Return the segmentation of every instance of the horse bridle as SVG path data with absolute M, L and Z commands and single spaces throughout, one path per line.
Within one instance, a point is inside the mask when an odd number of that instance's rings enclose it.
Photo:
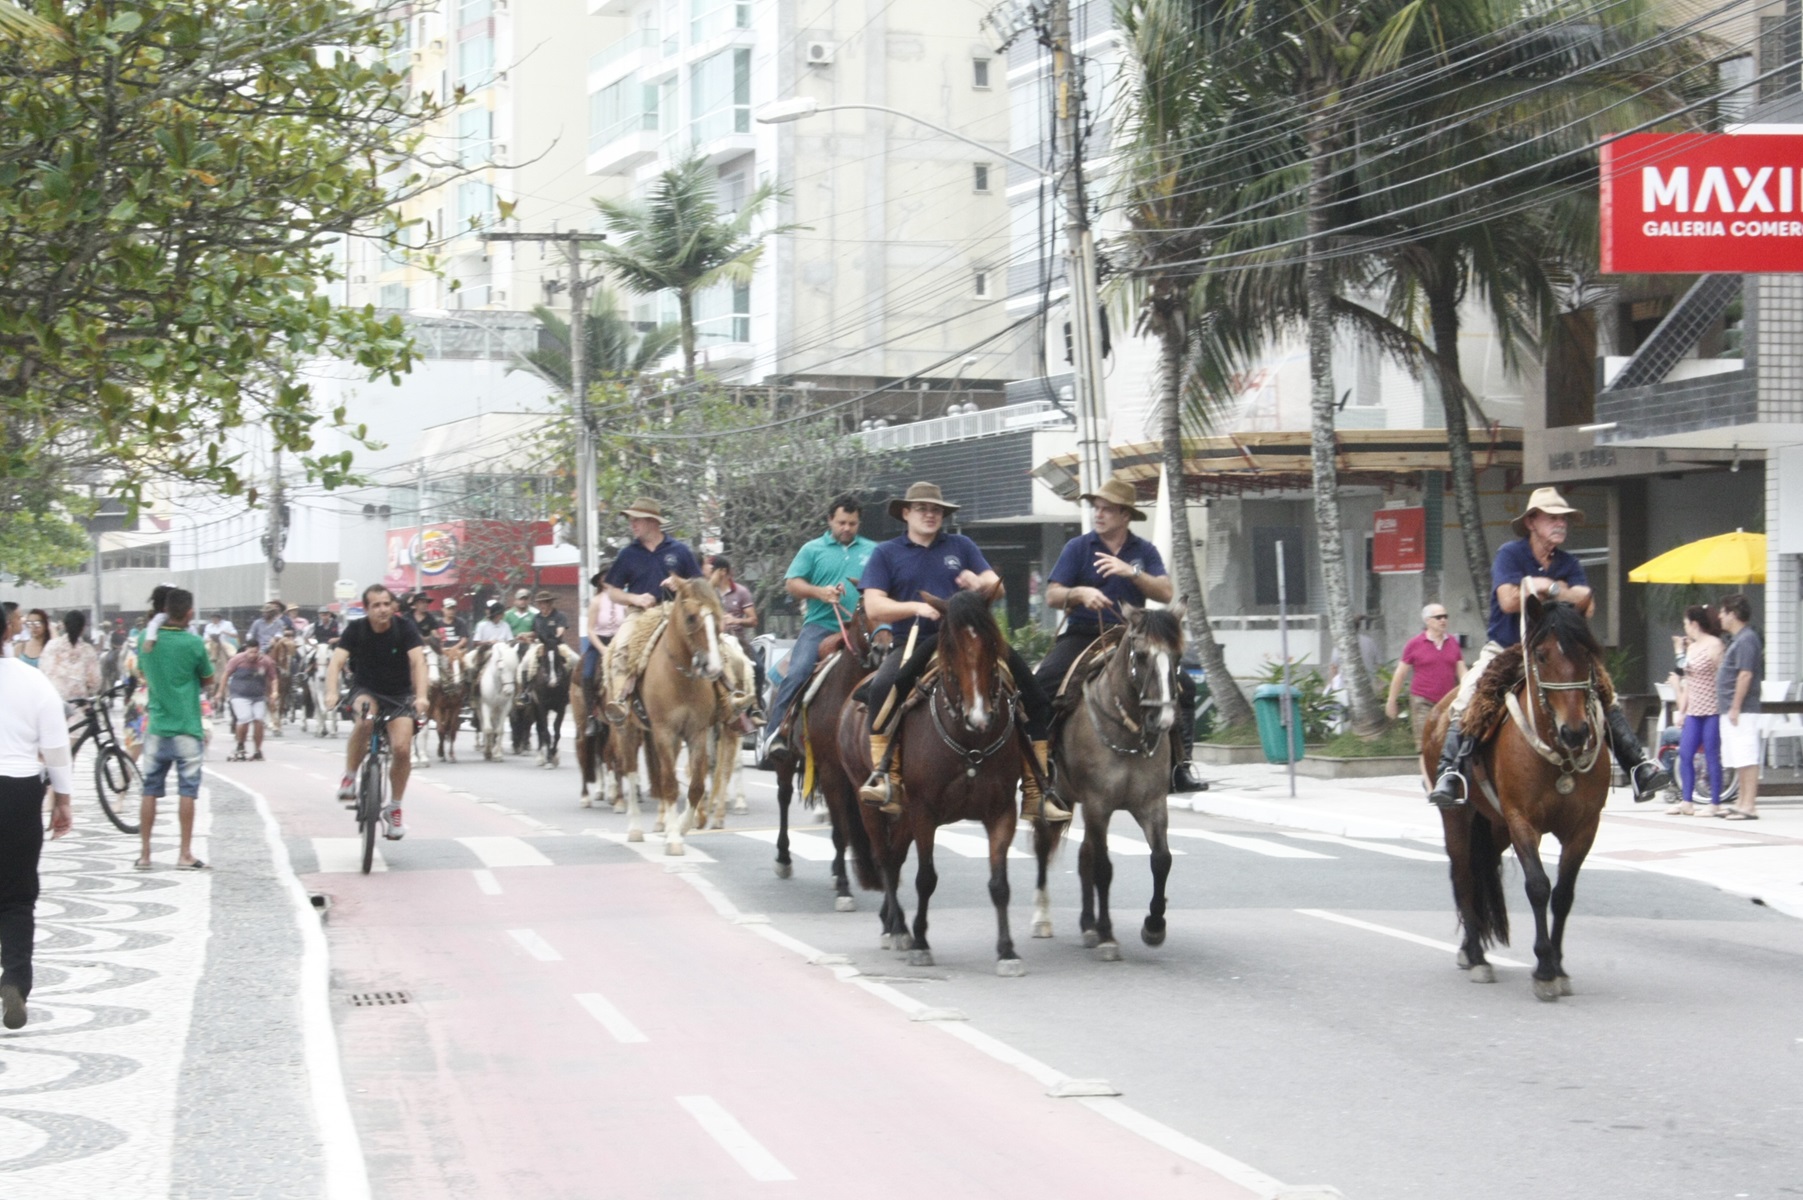
M 999 751 L 1011 738 L 1014 728 L 1014 696 L 1008 696 L 1000 675 L 995 679 L 990 698 L 992 705 L 1004 713 L 1004 718 L 1000 732 L 994 741 L 980 748 L 968 747 L 954 738 L 943 723 L 937 699 L 943 696 L 954 717 L 962 720 L 964 715 L 962 705 L 945 685 L 943 673 L 932 685 L 927 707 L 935 729 L 945 746 L 964 761 L 966 778 L 974 778 L 982 764 Z
M 1512 690 L 1505 696 L 1505 706 L 1529 745 L 1538 755 L 1561 772 L 1554 786 L 1560 795 L 1569 795 L 1576 788 L 1576 777 L 1588 773 L 1597 760 L 1603 745 L 1602 731 L 1605 725 L 1594 665 L 1584 681 L 1550 682 L 1539 679 L 1535 670 L 1532 650 L 1526 638 L 1525 609 L 1523 604 L 1521 647 L 1524 666 L 1524 690 L 1557 726 L 1557 718 L 1545 693 L 1553 691 L 1581 691 L 1585 693 L 1585 711 L 1590 720 L 1590 734 L 1581 748 L 1574 752 L 1562 744 L 1554 747 L 1541 738 L 1536 723 L 1523 709 L 1516 693 Z
M 1110 691 L 1109 697 L 1115 712 L 1107 714 L 1097 707 L 1094 692 L 1087 682 L 1083 690 L 1084 706 L 1099 740 L 1114 753 L 1132 757 L 1150 757 L 1157 749 L 1163 731 L 1155 731 L 1150 725 L 1135 721 L 1122 703 L 1118 692 Z M 1138 639 L 1130 628 L 1125 631 L 1115 653 L 1125 655 L 1129 691 L 1140 697 L 1139 708 L 1161 708 L 1166 702 L 1145 699 L 1140 684 L 1142 674 L 1133 647 Z M 1129 745 L 1118 745 L 1109 735 L 1105 720 L 1112 720 L 1127 732 Z M 1171 690 L 1175 693 L 1174 671 Z

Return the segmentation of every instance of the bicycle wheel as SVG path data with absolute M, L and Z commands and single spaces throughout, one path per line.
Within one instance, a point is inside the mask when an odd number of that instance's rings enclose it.
M 381 758 L 372 753 L 366 758 L 360 781 L 358 815 L 359 829 L 362 840 L 361 855 L 361 872 L 368 875 L 372 868 L 376 836 L 386 799 L 387 777 Z
M 112 824 L 126 834 L 137 834 L 141 826 L 136 820 L 126 820 L 126 813 L 136 814 L 137 797 L 141 791 L 142 776 L 137 763 L 117 744 L 109 744 L 100 748 L 95 762 L 95 778 L 98 800 L 103 811 Z

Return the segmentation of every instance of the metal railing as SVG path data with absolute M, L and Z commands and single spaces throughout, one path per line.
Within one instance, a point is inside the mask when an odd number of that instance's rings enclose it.
M 659 45 L 659 35 L 656 29 L 642 27 L 597 52 L 589 58 L 587 69 L 590 74 L 600 71 L 622 58 L 637 51 Z
M 1072 419 L 1049 402 L 1038 401 L 915 422 L 891 427 L 862 431 L 859 435 L 871 451 L 903 450 L 922 446 L 974 439 L 1027 430 L 1075 427 Z

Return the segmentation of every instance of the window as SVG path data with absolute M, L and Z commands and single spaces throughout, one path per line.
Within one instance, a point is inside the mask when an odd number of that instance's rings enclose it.
M 723 283 L 696 294 L 694 303 L 697 344 L 703 346 L 750 342 L 750 284 Z
M 690 0 L 690 44 L 698 44 L 734 29 L 751 29 L 751 5 L 749 0 Z
M 458 142 L 456 158 L 461 165 L 467 167 L 479 165 L 488 162 L 492 155 L 493 113 L 485 107 L 463 110 L 458 115 Z
M 703 60 L 694 66 L 690 79 L 691 87 L 692 139 L 698 143 L 703 143 L 736 133 L 749 133 L 751 125 L 750 49 L 743 48 L 723 51 Z
M 114 569 L 167 569 L 170 564 L 170 545 L 166 542 L 115 550 L 103 551 L 101 555 L 101 566 L 103 570 Z
M 387 309 L 405 309 L 409 307 L 409 290 L 406 284 L 385 284 L 380 287 L 378 306 Z
M 991 60 L 987 58 L 973 58 L 972 63 L 972 88 L 986 90 L 991 87 L 990 78 L 990 70 Z
M 465 181 L 459 184 L 457 194 L 457 233 L 461 234 L 472 227 L 487 223 L 492 217 L 494 206 L 494 188 L 486 182 Z
M 1252 529 L 1255 605 L 1275 608 L 1279 601 L 1276 561 L 1276 546 L 1281 542 L 1283 551 L 1285 597 L 1290 611 L 1295 612 L 1307 605 L 1307 580 L 1304 572 L 1303 531 L 1299 525 L 1281 526 L 1256 526 Z
M 990 164 L 984 163 L 978 163 L 973 165 L 973 189 L 976 193 L 985 194 L 990 193 Z
M 985 268 L 976 270 L 973 277 L 973 293 L 977 298 L 986 299 L 990 297 L 990 272 Z
M 493 0 L 456 0 L 456 85 L 472 91 L 488 86 L 493 80 L 494 55 Z
M 593 152 L 620 138 L 643 131 L 656 131 L 659 127 L 659 92 L 656 87 L 643 84 L 634 76 L 618 81 L 590 96 L 590 130 L 589 149 Z

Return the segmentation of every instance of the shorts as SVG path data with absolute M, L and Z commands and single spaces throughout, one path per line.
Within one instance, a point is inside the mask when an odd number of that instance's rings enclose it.
M 167 777 L 172 767 L 176 768 L 178 795 L 185 797 L 196 797 L 200 788 L 204 750 L 203 739 L 187 735 L 152 735 L 145 736 L 142 758 L 144 776 L 142 794 L 150 798 L 160 798 L 165 795 Z
M 1759 765 L 1761 758 L 1760 726 L 1762 721 L 1761 714 L 1742 713 L 1737 726 L 1724 712 L 1719 721 L 1721 760 L 1724 770 Z
M 360 697 L 369 696 L 373 702 L 373 712 L 379 716 L 386 713 L 388 720 L 415 716 L 414 705 L 415 699 L 411 692 L 395 696 L 386 696 L 363 687 L 353 687 L 345 700 L 345 707 L 354 713 L 354 704 Z
M 228 698 L 233 721 L 237 724 L 244 724 L 266 721 L 268 708 L 267 700 L 263 698 L 253 699 L 233 696 Z

